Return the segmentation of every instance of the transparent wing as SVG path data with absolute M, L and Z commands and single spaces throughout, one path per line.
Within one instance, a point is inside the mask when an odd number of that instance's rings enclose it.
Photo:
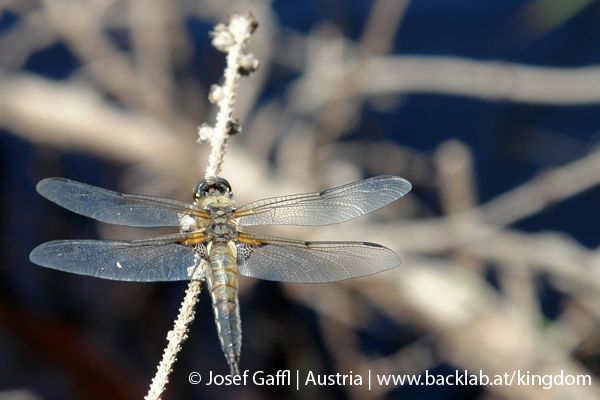
M 41 195 L 63 207 L 79 214 L 93 218 L 100 221 L 113 224 L 140 227 L 181 226 L 181 219 L 188 215 L 206 217 L 206 212 L 190 204 L 168 199 L 137 195 L 124 194 L 62 178 L 48 178 L 39 182 L 36 188 Z
M 327 225 L 347 221 L 378 209 L 394 201 L 403 196 L 411 190 L 412 186 L 407 180 L 396 176 L 378 176 L 369 179 L 349 184 L 321 192 L 280 197 L 267 199 L 254 202 L 236 210 L 234 216 L 239 218 L 240 226 L 261 225 Z
M 191 247 L 175 242 L 176 235 L 159 238 L 133 241 L 83 240 L 53 241 L 37 246 L 30 254 L 30 260 L 38 265 L 63 271 L 113 280 L 130 281 L 170 281 L 195 279 L 204 278 L 209 270 L 206 260 L 206 248 L 200 244 Z
M 244 233 L 240 233 L 238 248 L 238 264 L 239 270 L 242 275 L 275 281 L 307 283 L 315 283 L 330 282 L 368 275 L 397 267 L 400 263 L 400 258 L 391 250 L 378 244 L 363 242 L 306 242 L 274 237 Z

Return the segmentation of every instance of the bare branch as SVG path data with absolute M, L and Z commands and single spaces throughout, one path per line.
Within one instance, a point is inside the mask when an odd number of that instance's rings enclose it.
M 459 95 L 495 101 L 509 101 L 521 103 L 568 105 L 583 104 L 596 104 L 600 102 L 600 67 L 563 68 L 537 67 L 494 61 L 477 61 L 454 57 L 421 56 L 423 57 L 393 56 L 373 58 L 367 61 L 359 90 L 365 95 L 395 94 L 408 92 Z
M 216 119 L 216 124 L 214 128 L 206 126 L 201 127 L 199 133 L 201 141 L 210 141 L 212 148 L 209 158 L 209 164 L 206 170 L 205 177 L 216 177 L 220 171 L 227 139 L 230 134 L 228 126 L 232 123 L 232 115 L 235 102 L 236 92 L 240 77 L 251 73 L 258 68 L 258 62 L 251 54 L 245 55 L 241 52 L 257 26 L 257 22 L 250 13 L 243 15 L 235 12 L 230 18 L 229 27 L 221 24 L 216 26 L 213 35 L 213 45 L 219 50 L 227 53 L 227 65 L 224 73 L 225 81 L 221 87 L 213 87 L 212 96 L 212 101 L 218 104 L 219 110 Z
M 148 393 L 145 397 L 146 400 L 160 399 L 168 381 L 168 377 L 172 370 L 172 366 L 176 359 L 177 353 L 181 350 L 181 346 L 187 338 L 188 326 L 194 319 L 195 312 L 194 310 L 201 288 L 202 280 L 191 280 L 186 291 L 186 295 L 180 309 L 175 324 L 174 329 L 167 334 L 168 344 L 164 352 L 163 357 L 157 369 L 157 373 L 153 379 Z

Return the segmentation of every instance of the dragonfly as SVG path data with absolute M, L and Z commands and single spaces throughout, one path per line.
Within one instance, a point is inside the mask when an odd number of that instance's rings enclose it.
M 105 223 L 137 227 L 179 227 L 180 233 L 139 240 L 57 240 L 40 245 L 31 252 L 29 260 L 38 265 L 72 273 L 119 281 L 171 281 L 200 279 L 206 282 L 211 298 L 220 343 L 232 375 L 239 375 L 239 361 L 241 350 L 241 325 L 238 295 L 238 274 L 272 281 L 308 283 L 324 283 L 369 275 L 397 267 L 400 263 L 400 257 L 391 250 L 375 243 L 342 241 L 302 241 L 245 232 L 242 227 L 258 225 L 284 225 L 317 226 L 341 223 L 376 210 L 404 196 L 412 187 L 409 181 L 397 176 L 377 176 L 324 191 L 263 199 L 238 208 L 228 181 L 219 177 L 203 179 L 193 189 L 194 200 L 192 204 L 170 199 L 121 193 L 62 178 L 48 178 L 39 182 L 35 188 L 42 196 L 69 210 Z

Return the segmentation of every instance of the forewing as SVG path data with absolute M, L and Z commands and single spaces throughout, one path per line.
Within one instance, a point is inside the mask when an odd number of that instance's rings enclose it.
M 206 216 L 204 211 L 190 204 L 173 200 L 147 196 L 124 194 L 62 178 L 48 178 L 39 182 L 36 188 L 41 195 L 63 207 L 79 214 L 93 218 L 102 222 L 114 224 L 141 227 L 181 226 L 185 224 L 185 220 L 189 216 Z
M 239 225 L 243 226 L 258 225 L 310 225 L 315 226 L 333 224 L 350 220 L 378 209 L 394 201 L 408 193 L 412 187 L 408 181 L 400 177 L 394 176 L 378 176 L 369 179 L 349 184 L 321 192 L 280 197 L 261 200 L 247 205 L 236 210 L 234 216 L 239 218 Z
M 43 244 L 34 249 L 30 255 L 30 260 L 39 265 L 67 272 L 113 280 L 130 281 L 172 281 L 204 278 L 209 270 L 206 260 L 206 249 L 201 243 L 192 247 L 180 244 L 165 237 L 167 241 L 160 238 L 136 241 L 73 240 L 63 241 L 54 241 Z
M 250 234 L 244 234 L 245 238 L 240 238 L 238 244 L 238 264 L 239 270 L 242 275 L 275 281 L 307 283 L 317 283 L 338 281 L 372 274 L 396 267 L 400 264 L 400 258 L 391 250 L 378 244 L 363 242 L 305 242 L 267 236 Z

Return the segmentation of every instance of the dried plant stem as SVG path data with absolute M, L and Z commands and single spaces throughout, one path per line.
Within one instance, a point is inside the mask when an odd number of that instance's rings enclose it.
M 227 57 L 227 66 L 224 73 L 225 81 L 223 87 L 223 97 L 219 102 L 219 112 L 216 118 L 216 123 L 211 140 L 211 144 L 212 148 L 209 157 L 209 162 L 205 174 L 206 178 L 218 176 L 223 160 L 228 135 L 227 130 L 227 125 L 232 116 L 235 97 L 240 75 L 237 71 L 239 67 L 239 59 L 242 53 L 242 48 L 243 44 L 238 44 L 232 47 Z
M 201 127 L 199 133 L 201 141 L 209 141 L 212 149 L 208 160 L 209 164 L 205 174 L 205 178 L 215 177 L 219 174 L 225 152 L 226 141 L 229 135 L 239 129 L 233 127 L 235 123 L 232 117 L 236 96 L 236 92 L 241 74 L 248 74 L 252 72 L 258 67 L 258 63 L 251 54 L 244 55 L 242 51 L 247 42 L 257 25 L 256 21 L 250 13 L 244 15 L 235 13 L 231 16 L 229 27 L 219 24 L 213 33 L 213 45 L 218 49 L 228 53 L 226 58 L 227 64 L 224 74 L 224 84 L 220 87 L 215 85 L 211 88 L 210 101 L 218 104 L 219 111 L 216 117 L 216 123 L 214 129 L 205 125 Z
M 214 47 L 227 53 L 227 66 L 224 73 L 225 80 L 222 87 L 213 86 L 208 100 L 219 105 L 215 128 L 204 125 L 199 129 L 200 140 L 209 142 L 212 147 L 205 175 L 207 179 L 218 176 L 223 160 L 227 138 L 233 131 L 239 130 L 232 118 L 237 88 L 241 74 L 247 75 L 258 67 L 258 63 L 252 55 L 243 55 L 242 50 L 257 25 L 256 21 L 250 13 L 244 15 L 237 13 L 230 15 L 229 27 L 222 24 L 217 25 L 212 33 Z M 167 334 L 168 343 L 145 400 L 159 400 L 164 391 L 174 362 L 183 342 L 187 339 L 188 328 L 194 317 L 194 310 L 201 288 L 202 279 L 190 281 L 176 321 L 173 330 Z
M 201 290 L 201 280 L 191 280 L 186 291 L 186 294 L 173 328 L 167 335 L 168 343 L 163 354 L 163 358 L 158 367 L 157 372 L 152 381 L 148 394 L 144 399 L 148 400 L 160 399 L 165 387 L 174 362 L 183 342 L 187 339 L 188 326 L 193 321 L 195 314 L 194 308 Z

